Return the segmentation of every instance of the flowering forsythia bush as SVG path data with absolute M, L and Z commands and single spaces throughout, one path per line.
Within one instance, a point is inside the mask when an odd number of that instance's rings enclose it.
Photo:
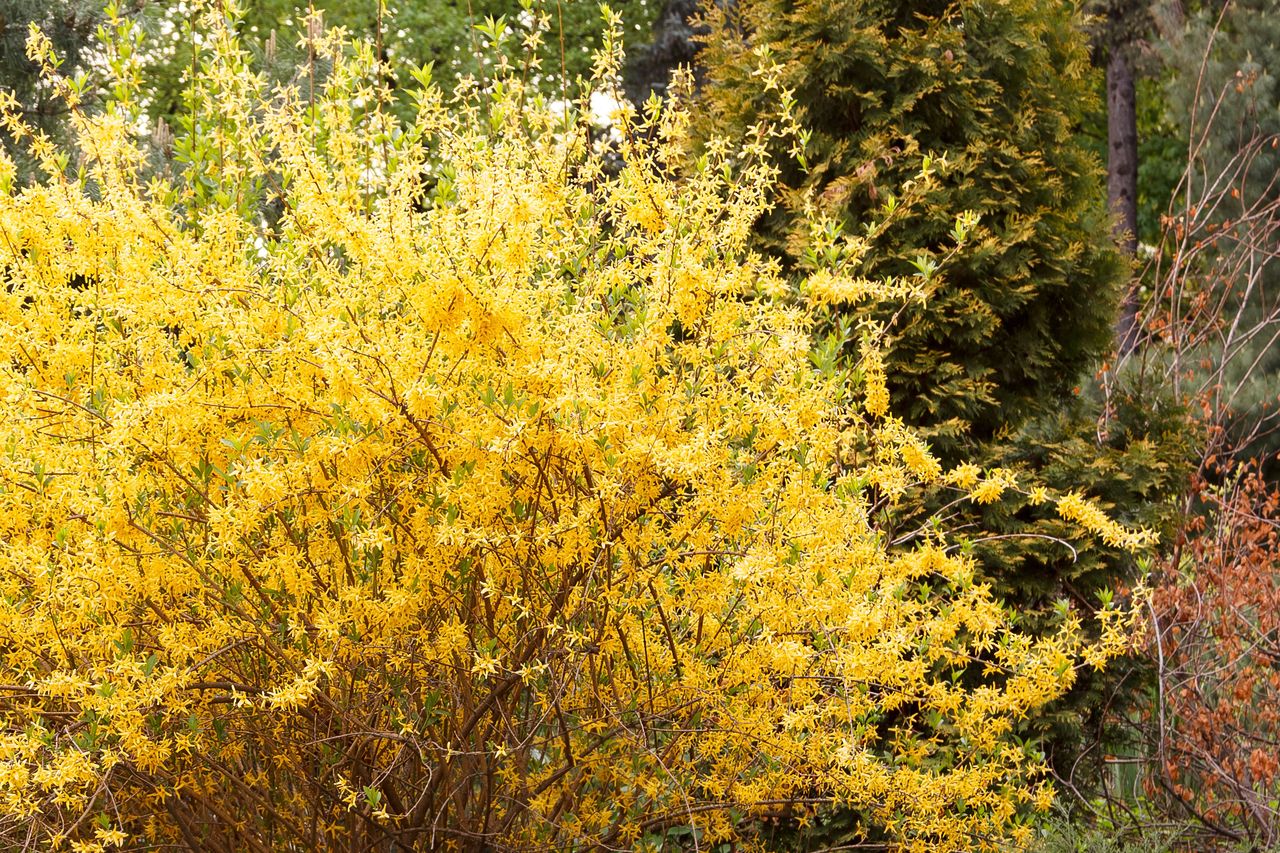
M 1122 643 L 1123 615 L 1108 610 L 1103 640 L 1087 643 L 1074 615 L 1044 638 L 1026 637 L 938 529 L 887 542 L 877 521 L 913 483 L 948 481 L 980 501 L 1017 486 L 1005 472 L 943 471 L 922 442 L 884 412 L 884 379 L 871 342 L 855 375 L 814 366 L 811 304 L 897 295 L 904 285 L 852 279 L 835 249 L 808 281 L 791 283 L 743 244 L 768 200 L 773 173 L 759 140 L 683 163 L 685 115 L 677 105 L 621 122 L 620 159 L 595 150 L 577 114 L 540 104 L 501 62 L 488 89 L 419 90 L 414 124 L 393 121 L 369 51 L 312 29 L 313 62 L 288 86 L 268 87 L 224 28 L 214 24 L 171 165 L 156 170 L 137 138 L 126 36 L 107 46 L 116 92 L 101 112 L 72 111 L 75 150 L 62 152 L 5 115 L 45 168 L 40 184 L 18 188 L 11 163 L 0 163 L 0 823 L 6 842 L 89 849 L 168 843 L 204 850 L 324 849 L 340 842 L 380 849 L 615 849 L 742 840 L 767 817 L 804 821 L 822 803 L 856 809 L 871 835 L 920 850 L 1003 849 L 1030 836 L 1029 814 L 1049 801 L 1035 746 L 1012 737 L 1015 722 L 1065 691 L 1079 665 L 1098 665 Z M 1107 538 L 1143 541 L 1069 495 L 1063 513 Z M 617 73 L 616 38 L 600 56 L 600 81 Z M 49 78 L 75 108 L 80 81 Z

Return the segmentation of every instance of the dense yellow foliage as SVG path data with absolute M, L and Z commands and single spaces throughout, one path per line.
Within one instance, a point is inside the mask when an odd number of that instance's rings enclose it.
M 919 438 L 885 414 L 880 358 L 868 342 L 857 381 L 812 365 L 808 293 L 895 297 L 900 286 L 848 279 L 838 256 L 797 286 L 743 246 L 750 225 L 767 206 L 773 172 L 758 143 L 716 146 L 701 161 L 684 165 L 680 107 L 625 121 L 615 175 L 574 113 L 542 105 L 502 70 L 486 94 L 420 92 L 417 124 L 401 128 L 385 113 L 367 52 L 326 34 L 312 44 L 330 72 L 307 101 L 308 68 L 294 87 L 268 91 L 224 29 L 192 89 L 204 152 L 175 177 L 146 179 L 128 91 L 98 116 L 74 112 L 75 152 L 29 139 L 48 167 L 42 184 L 19 189 L 0 163 L 0 803 L 5 838 L 90 850 L 138 840 L 215 850 L 315 849 L 357 838 L 374 847 L 618 848 L 750 838 L 754 820 L 775 814 L 802 820 L 823 802 L 859 809 L 869 829 L 917 849 L 1005 848 L 1028 834 L 1025 812 L 1048 801 L 1035 750 L 1010 736 L 1017 720 L 1064 692 L 1082 661 L 1102 662 L 1120 639 L 1086 645 L 1074 616 L 1047 639 L 1025 638 L 940 530 L 888 544 L 874 522 L 913 483 L 948 479 L 976 500 L 1018 485 L 999 472 L 943 472 Z M 1072 517 L 1132 539 L 1072 496 Z M 253 193 L 278 196 L 279 220 L 267 221 Z M 618 66 L 610 41 L 598 77 L 607 82 Z

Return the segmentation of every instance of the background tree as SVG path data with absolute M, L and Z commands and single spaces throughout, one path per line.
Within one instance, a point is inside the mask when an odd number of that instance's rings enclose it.
M 1183 177 L 1167 210 L 1168 241 L 1163 245 L 1158 272 L 1165 283 L 1164 306 L 1172 295 L 1170 275 L 1177 268 L 1185 278 L 1176 285 L 1178 295 L 1198 294 L 1207 305 L 1185 317 L 1218 318 L 1218 328 L 1209 335 L 1207 326 L 1197 322 L 1198 347 L 1194 357 L 1212 368 L 1195 368 L 1200 381 L 1220 389 L 1215 409 L 1229 435 L 1223 447 L 1241 458 L 1260 457 L 1265 475 L 1277 477 L 1274 455 L 1280 450 L 1276 429 L 1277 406 L 1280 402 L 1280 240 L 1280 80 L 1274 70 L 1280 62 L 1280 5 L 1270 0 L 1234 1 L 1193 11 L 1182 30 L 1163 44 L 1162 57 L 1170 70 L 1165 85 L 1167 119 L 1176 129 L 1184 147 Z
M 102 3 L 97 0 L 58 0 L 51 2 L 36 0 L 9 0 L 0 11 L 0 85 L 17 99 L 21 115 L 32 127 L 54 138 L 61 138 L 68 114 L 65 104 L 49 86 L 42 84 L 39 64 L 27 58 L 26 46 L 30 25 L 38 26 L 54 44 L 62 63 L 61 72 L 69 77 L 85 70 L 87 64 L 85 51 L 103 18 Z M 21 148 L 13 145 L 9 137 L 0 135 L 0 145 L 8 156 L 15 159 L 22 179 L 28 177 L 32 163 Z
M 673 74 L 681 65 L 693 69 L 696 82 L 701 80 L 701 65 L 697 61 L 699 28 L 696 23 L 701 4 L 696 0 L 666 0 L 652 25 L 650 40 L 637 45 L 630 51 L 624 74 L 624 90 L 627 97 L 639 107 L 652 94 L 665 97 Z
M 315 12 L 323 26 L 339 26 L 373 44 L 394 84 L 409 85 L 408 69 L 432 64 L 434 77 L 447 92 L 464 76 L 486 74 L 491 39 L 478 30 L 489 21 L 502 21 L 506 39 L 517 44 L 530 30 L 533 6 L 514 0 L 417 0 L 360 2 L 281 0 L 250 0 L 234 4 L 218 4 L 210 0 L 130 0 L 113 5 L 116 15 L 137 20 L 147 33 L 146 54 L 138 57 L 141 85 L 138 95 L 152 123 L 161 120 L 173 127 L 187 110 L 191 77 L 205 44 L 196 23 L 208 9 L 233 10 L 233 25 L 266 73 L 285 83 L 308 60 L 307 49 L 290 35 L 305 29 L 305 20 Z M 30 122 L 47 133 L 60 133 L 69 116 L 52 91 L 40 84 L 38 66 L 25 58 L 29 24 L 36 24 L 52 40 L 67 77 L 78 71 L 92 72 L 89 82 L 100 85 L 104 64 L 87 61 L 85 51 L 106 19 L 99 0 L 11 0 L 0 13 L 0 82 L 14 92 Z M 571 91 L 579 78 L 590 77 L 592 57 L 600 42 L 599 4 L 588 0 L 564 0 L 541 9 L 554 36 L 538 44 L 539 63 L 531 69 L 530 83 L 550 98 L 561 98 Z M 622 15 L 623 41 L 644 41 L 660 4 L 646 0 L 621 0 L 611 5 Z M 20 149 L 9 147 L 9 156 L 21 156 Z
M 434 78 L 448 92 L 463 76 L 484 77 L 491 61 L 491 39 L 479 31 L 489 21 L 502 21 L 510 45 L 518 44 L 533 24 L 533 5 L 513 0 L 380 0 L 354 3 L 337 0 L 249 0 L 241 3 L 236 28 L 247 44 L 278 73 L 292 73 L 307 62 L 306 50 L 284 35 L 302 30 L 306 17 L 316 11 L 326 26 L 339 26 L 373 44 L 394 83 L 409 84 L 407 70 L 431 63 Z M 592 57 L 600 42 L 600 4 L 586 0 L 566 0 L 538 7 L 538 14 L 547 16 L 550 36 L 537 47 L 539 63 L 531 68 L 529 82 L 550 98 L 563 98 L 580 78 L 590 77 Z M 200 7 L 171 0 L 152 0 L 147 15 L 151 54 L 146 73 L 152 115 L 171 121 L 182 112 L 193 52 L 191 24 Z M 621 0 L 610 5 L 622 16 L 624 41 L 643 39 L 658 8 L 647 0 Z
M 947 159 L 938 181 L 901 214 L 902 226 L 874 238 L 866 257 L 868 270 L 897 276 L 914 270 L 920 246 L 942 252 L 958 212 L 973 211 L 979 218 L 972 246 L 952 257 L 926 305 L 913 307 L 893 323 L 890 358 L 901 371 L 891 391 L 894 410 L 911 422 L 929 427 L 941 446 L 986 440 L 1056 406 L 1109 345 L 1122 267 L 1109 239 L 1109 222 L 1094 160 L 1073 134 L 1091 97 L 1087 54 L 1076 9 L 1068 3 L 884 3 L 855 0 L 838 4 L 756 1 L 709 14 L 712 28 L 703 56 L 708 81 L 704 101 L 706 127 L 744 133 L 757 118 L 766 98 L 755 75 L 757 51 L 766 49 L 795 98 L 801 123 L 812 133 L 805 151 L 810 169 L 792 168 L 784 177 L 792 190 L 777 213 L 761 225 L 761 234 L 775 253 L 792 265 L 800 261 L 808 238 L 798 216 L 810 204 L 833 210 L 852 224 L 880 218 L 924 156 Z

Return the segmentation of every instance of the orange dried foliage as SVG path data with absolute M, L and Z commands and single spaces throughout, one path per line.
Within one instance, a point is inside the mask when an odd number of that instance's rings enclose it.
M 1160 702 L 1150 715 L 1158 736 L 1160 771 L 1148 780 L 1150 793 L 1169 797 L 1218 834 L 1269 846 L 1280 839 L 1280 584 L 1280 493 L 1255 471 L 1248 470 L 1222 487 L 1195 484 L 1207 510 L 1189 519 L 1162 581 L 1152 593 L 1158 631 L 1152 638 L 1152 652 L 1160 666 Z

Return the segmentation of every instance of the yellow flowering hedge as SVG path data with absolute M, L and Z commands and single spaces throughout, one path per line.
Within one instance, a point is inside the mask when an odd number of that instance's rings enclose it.
M 877 293 L 842 269 L 838 252 L 809 282 L 791 283 L 744 245 L 750 225 L 767 208 L 773 174 L 759 138 L 683 162 L 685 114 L 677 105 L 622 119 L 616 155 L 592 143 L 579 111 L 542 103 L 519 84 L 526 70 L 500 62 L 492 80 L 447 96 L 424 85 L 413 125 L 396 124 L 369 50 L 312 27 L 313 62 L 287 86 L 268 86 L 223 25 L 212 21 L 175 170 L 155 173 L 138 138 L 125 26 L 108 51 L 117 91 L 103 111 L 76 107 L 80 82 L 59 79 L 38 37 L 31 48 L 71 106 L 75 146 L 66 152 L 27 132 L 10 108 L 3 121 L 45 164 L 42 182 L 18 188 L 11 163 L 0 164 L 0 835 L 6 843 L 82 849 L 175 844 L 195 849 L 619 849 L 740 840 L 748 850 L 762 818 L 802 820 L 826 803 L 864 814 L 868 833 L 917 850 L 1002 849 L 1028 837 L 1028 813 L 1050 797 L 1035 748 L 1011 737 L 1016 721 L 1064 692 L 1083 660 L 1100 663 L 1120 639 L 1087 644 L 1074 616 L 1052 637 L 1027 638 L 939 530 L 888 543 L 877 520 L 909 483 L 950 477 L 909 430 L 884 416 L 878 358 L 869 344 L 859 383 L 813 365 L 809 291 Z M 617 74 L 616 38 L 607 38 L 597 79 Z

